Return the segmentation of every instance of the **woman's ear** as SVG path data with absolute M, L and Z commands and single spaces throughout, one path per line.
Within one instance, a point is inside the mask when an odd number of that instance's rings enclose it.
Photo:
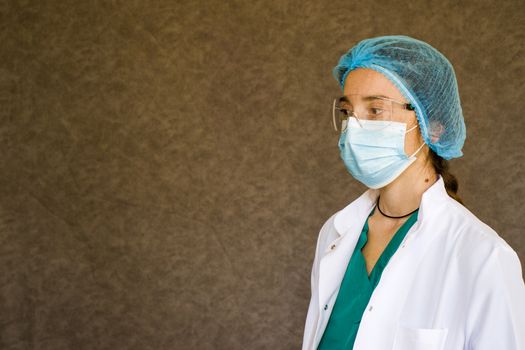
M 444 131 L 444 128 L 442 124 L 436 121 L 432 121 L 430 124 L 430 138 L 431 143 L 433 143 L 437 142 L 440 138 Z

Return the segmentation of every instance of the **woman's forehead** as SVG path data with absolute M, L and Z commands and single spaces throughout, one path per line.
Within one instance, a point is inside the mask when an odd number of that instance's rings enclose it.
M 395 100 L 404 101 L 404 97 L 391 81 L 382 74 L 374 70 L 367 68 L 356 68 L 347 75 L 344 86 L 344 95 L 360 94 L 366 96 L 386 96 Z

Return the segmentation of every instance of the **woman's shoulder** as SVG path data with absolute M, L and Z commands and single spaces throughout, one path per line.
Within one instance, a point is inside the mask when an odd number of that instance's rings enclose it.
M 477 216 L 470 210 L 454 199 L 450 198 L 446 203 L 447 208 L 446 213 L 446 217 L 442 218 L 444 238 L 448 241 L 448 245 L 453 251 L 456 258 L 467 264 L 473 264 L 480 268 L 490 259 L 506 260 L 504 265 L 512 264 L 514 268 L 522 269 L 518 254 L 508 242 L 493 228 Z
M 445 214 L 449 217 L 439 219 L 442 221 L 452 223 L 453 228 L 447 232 L 456 240 L 463 241 L 471 247 L 485 246 L 510 250 L 514 250 L 502 236 L 493 228 L 481 219 L 465 206 L 451 198 L 446 203 L 447 209 Z

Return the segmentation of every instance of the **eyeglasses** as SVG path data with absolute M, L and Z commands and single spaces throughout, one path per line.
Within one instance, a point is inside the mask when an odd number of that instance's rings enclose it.
M 336 132 L 339 126 L 341 132 L 345 131 L 349 117 L 354 117 L 357 121 L 358 125 L 367 129 L 381 129 L 388 126 L 393 120 L 394 107 L 412 111 L 415 108 L 410 103 L 400 102 L 382 95 L 367 96 L 360 94 L 349 94 L 334 99 L 332 111 L 333 117 L 333 125 Z

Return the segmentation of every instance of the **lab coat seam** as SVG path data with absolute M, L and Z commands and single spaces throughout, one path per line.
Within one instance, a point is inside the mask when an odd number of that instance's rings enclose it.
M 450 271 L 451 269 L 451 265 L 452 267 L 454 262 L 453 260 L 454 254 L 450 254 L 444 263 L 445 265 L 443 268 L 444 271 Z M 437 305 L 441 305 L 442 300 L 445 298 L 446 294 L 442 289 L 441 291 L 437 301 Z M 442 282 L 447 279 L 448 275 L 442 276 L 444 275 L 440 275 L 441 278 L 437 284 L 440 285 L 444 285 L 446 284 Z M 438 317 L 438 313 L 434 313 L 430 322 L 430 324 L 434 326 L 436 321 L 436 317 Z M 456 236 L 452 238 L 454 243 L 458 241 L 459 237 L 459 235 L 454 235 Z M 432 242 L 430 242 L 428 249 L 431 249 Z M 448 325 L 445 325 L 447 329 L 451 326 L 447 324 Z
M 486 266 L 487 265 L 483 265 L 479 268 L 478 268 L 472 280 L 471 287 L 469 291 L 465 300 L 470 302 L 467 308 L 466 313 L 467 316 L 465 322 L 465 331 L 468 332 L 470 331 L 470 324 L 469 320 L 468 315 L 470 315 L 472 304 L 472 296 L 477 286 L 478 281 L 481 277 L 483 271 Z M 458 236 L 462 235 L 463 233 L 467 231 L 468 226 L 465 222 L 461 227 L 461 230 L 458 230 Z M 470 348 L 473 340 L 469 333 L 466 337 L 466 342 L 467 348 L 471 349 Z M 458 260 L 459 260 L 464 250 L 458 250 L 455 255 Z
M 508 283 L 509 279 L 515 280 L 514 278 L 517 280 L 522 278 L 521 274 L 514 276 L 507 276 L 509 271 L 514 271 L 514 268 L 502 266 L 502 262 L 501 253 L 509 253 L 512 257 L 513 262 L 520 267 L 515 270 L 520 271 L 521 269 L 521 264 L 519 260 L 518 254 L 513 250 L 507 250 L 503 244 L 500 248 L 496 250 L 496 262 L 499 268 L 497 273 L 499 281 L 498 285 L 498 289 L 502 289 L 502 293 L 505 297 L 505 306 L 507 307 L 508 315 L 513 317 L 514 315 L 510 306 L 513 302 L 509 293 Z M 516 335 L 519 334 L 519 330 L 515 329 L 516 322 L 511 322 L 514 338 L 514 342 L 516 346 L 519 345 Z
M 506 308 L 506 315 L 512 315 L 512 311 L 509 307 L 511 304 L 511 300 L 509 295 L 506 280 L 503 276 L 507 270 L 501 263 L 500 256 L 502 250 L 498 249 L 503 247 L 497 246 L 491 252 L 485 262 L 478 271 L 475 278 L 467 300 L 473 301 L 473 294 L 475 290 L 488 293 L 491 297 L 503 295 L 505 308 Z M 468 335 L 466 343 L 467 343 L 469 350 L 475 344 L 477 343 L 480 334 L 474 331 L 478 320 L 469 318 L 473 302 L 470 302 L 467 310 L 466 331 L 474 330 Z M 484 290 L 479 288 L 483 274 L 491 271 L 487 280 L 491 280 L 489 287 Z M 513 336 L 519 333 L 514 327 L 512 331 Z M 516 345 L 516 338 L 513 337 L 514 345 Z
M 497 285 L 497 289 L 502 289 L 502 293 L 504 296 L 505 305 L 508 311 L 508 315 L 512 316 L 514 315 L 510 307 L 512 304 L 512 300 L 510 294 L 509 296 L 508 279 L 511 276 L 506 276 L 509 271 L 514 271 L 510 267 L 506 268 L 502 264 L 500 256 L 506 247 L 502 246 L 503 249 L 496 249 L 496 264 L 498 265 L 498 269 L 496 275 L 498 276 L 499 282 Z M 516 325 L 512 321 L 513 330 L 512 334 L 515 335 L 519 334 L 517 329 L 513 327 Z M 506 252 L 510 253 L 515 258 L 517 257 L 516 251 Z M 514 341 L 516 346 L 518 345 L 518 341 L 514 336 Z M 522 278 L 520 274 L 520 276 L 516 276 L 516 278 Z M 519 263 L 519 257 L 518 259 L 518 265 Z M 514 263 L 516 261 L 514 258 Z
M 465 322 L 466 341 L 466 345 L 468 349 L 471 349 L 472 344 L 474 343 L 475 337 L 476 335 L 471 333 L 471 327 L 470 325 L 471 321 L 469 317 L 469 316 L 471 312 L 473 302 L 472 301 L 472 297 L 473 293 L 476 288 L 478 279 L 479 279 L 482 272 L 483 268 L 480 268 L 476 273 L 469 291 L 468 296 L 465 300 L 469 301 L 469 304 L 467 308 L 466 313 L 467 316 Z

